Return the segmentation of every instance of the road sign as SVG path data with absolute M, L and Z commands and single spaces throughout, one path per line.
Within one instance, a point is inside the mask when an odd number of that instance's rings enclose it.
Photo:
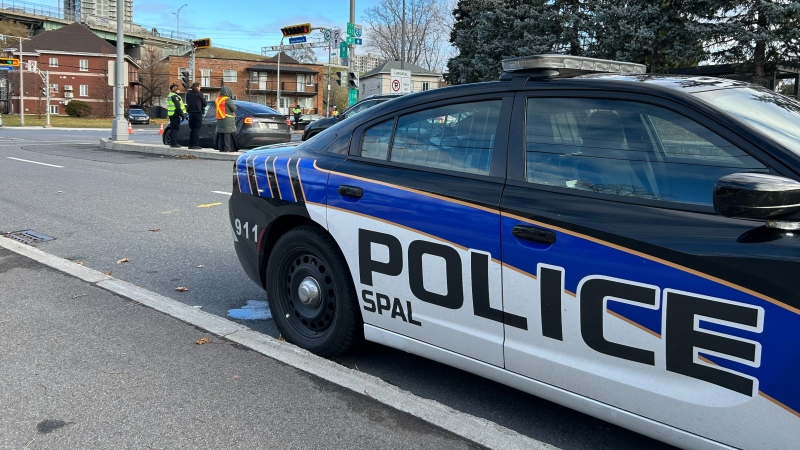
M 411 72 L 408 70 L 391 69 L 390 74 L 390 85 L 391 93 L 399 93 L 403 94 L 411 92 Z
M 361 37 L 362 35 L 362 25 L 349 22 L 347 24 L 347 35 L 353 37 Z
M 351 106 L 358 102 L 358 89 L 356 88 L 350 88 L 349 91 L 349 105 Z
M 346 43 L 349 45 L 354 45 L 355 43 L 355 38 L 348 36 L 346 39 Z
M 354 41 L 355 45 L 362 45 L 363 40 L 360 38 L 354 38 Z
M 13 70 L 14 68 L 10 66 L 0 66 L 0 70 L 4 70 L 9 71 Z
M 331 29 L 326 29 L 323 31 L 323 35 L 324 39 L 326 42 L 331 41 L 332 37 L 332 33 L 333 34 Z
M 354 36 L 358 38 L 360 38 L 362 35 L 362 26 L 358 24 L 355 24 L 354 31 Z
M 333 46 L 337 48 L 340 44 L 341 40 L 341 30 L 337 28 L 333 30 L 333 41 L 334 39 Z
M 298 37 L 290 37 L 289 42 L 291 44 L 305 43 L 306 41 L 306 36 L 300 36 Z
M 348 46 L 346 42 L 341 42 L 339 48 L 339 56 L 340 58 L 344 58 L 348 57 Z

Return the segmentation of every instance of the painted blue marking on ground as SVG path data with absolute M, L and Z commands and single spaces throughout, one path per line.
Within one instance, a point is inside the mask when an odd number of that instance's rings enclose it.
M 267 301 L 252 300 L 248 300 L 246 305 L 239 309 L 230 309 L 228 312 L 228 317 L 238 320 L 265 320 L 273 318 L 269 309 Z

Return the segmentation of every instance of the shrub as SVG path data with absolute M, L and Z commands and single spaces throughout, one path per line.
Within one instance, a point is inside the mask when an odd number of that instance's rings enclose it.
M 71 100 L 66 106 L 66 111 L 67 115 L 74 117 L 86 117 L 91 115 L 92 110 L 90 105 L 86 102 L 79 100 Z

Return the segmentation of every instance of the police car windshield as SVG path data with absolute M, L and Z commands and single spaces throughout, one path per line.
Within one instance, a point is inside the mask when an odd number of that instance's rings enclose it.
M 744 88 L 739 88 L 715 90 L 695 93 L 696 96 L 720 108 L 742 120 L 770 137 L 795 153 L 800 154 L 800 102 L 785 96 L 764 89 Z

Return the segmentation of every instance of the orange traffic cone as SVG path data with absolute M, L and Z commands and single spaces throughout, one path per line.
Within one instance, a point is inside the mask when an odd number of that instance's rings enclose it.
M 159 131 L 159 135 L 163 135 L 164 131 L 163 124 L 161 124 L 160 127 Z
M 131 123 L 129 121 L 128 128 L 128 134 L 132 134 L 132 132 L 133 132 Z

